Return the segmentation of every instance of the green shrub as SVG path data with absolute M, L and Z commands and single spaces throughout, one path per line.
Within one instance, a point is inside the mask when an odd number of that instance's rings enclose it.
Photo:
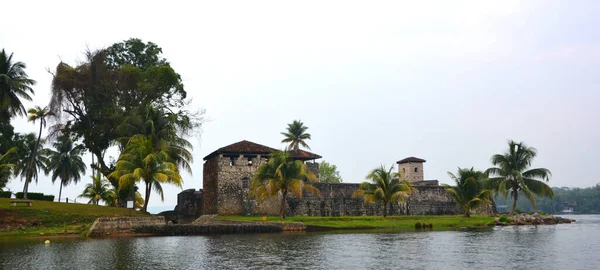
M 0 198 L 11 198 L 12 192 L 8 191 L 0 191 Z
M 47 201 L 52 201 L 50 202 L 54 201 L 55 196 L 53 195 L 44 195 L 42 199 L 42 200 Z
M 44 195 L 43 193 L 29 192 L 28 193 L 28 199 L 35 200 L 44 200 Z M 15 197 L 18 199 L 23 199 L 24 195 L 23 192 L 17 192 L 16 194 L 15 192 Z
M 420 229 L 424 226 L 419 222 L 417 222 L 415 225 L 415 229 Z
M 519 208 L 515 208 L 515 213 L 522 213 L 523 211 Z
M 502 215 L 501 217 L 500 215 L 499 221 L 504 223 L 507 222 L 508 222 L 508 217 L 506 215 Z

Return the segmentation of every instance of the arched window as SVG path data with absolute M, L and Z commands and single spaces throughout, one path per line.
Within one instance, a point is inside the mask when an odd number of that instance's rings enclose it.
M 416 166 L 414 169 L 414 172 L 418 172 L 418 168 Z
M 249 179 L 248 177 L 244 177 L 242 180 L 242 188 L 246 189 L 249 188 Z

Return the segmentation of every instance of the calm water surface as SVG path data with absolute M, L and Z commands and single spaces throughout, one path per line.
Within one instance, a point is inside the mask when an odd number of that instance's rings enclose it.
M 76 240 L 53 240 L 51 245 L 45 246 L 42 240 L 15 241 L 0 240 L 0 269 L 214 269 L 279 268 L 332 269 L 547 269 L 600 269 L 600 215 L 580 215 L 571 217 L 577 219 L 577 223 L 551 226 L 499 227 L 487 232 L 457 232 L 377 233 L 301 233 L 165 237 Z

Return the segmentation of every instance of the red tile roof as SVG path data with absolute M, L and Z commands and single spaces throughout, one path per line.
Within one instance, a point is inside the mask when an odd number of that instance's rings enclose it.
M 214 156 L 221 154 L 256 154 L 267 155 L 273 152 L 278 151 L 277 149 L 245 140 L 225 146 L 218 149 L 205 157 L 204 156 L 204 160 L 207 160 Z M 321 156 L 307 151 L 301 150 L 296 151 L 291 151 L 290 155 L 293 159 L 304 160 L 308 160 L 317 159 L 321 158 Z
M 400 160 L 396 162 L 397 164 L 410 163 L 421 163 L 426 162 L 426 160 L 414 157 L 407 157 L 407 158 Z

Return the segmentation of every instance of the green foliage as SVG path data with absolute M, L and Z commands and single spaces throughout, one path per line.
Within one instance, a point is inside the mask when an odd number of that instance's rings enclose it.
M 353 197 L 363 197 L 366 203 L 382 202 L 384 207 L 383 216 L 386 217 L 387 213 L 388 204 L 392 202 L 404 202 L 414 188 L 410 182 L 402 178 L 402 174 L 393 172 L 394 167 L 392 166 L 387 170 L 383 164 L 381 167 L 374 169 L 365 177 L 371 181 L 361 183 L 358 190 L 353 195 Z
M 161 55 L 162 51 L 157 45 L 150 42 L 145 43 L 138 39 L 131 39 L 123 42 L 114 44 L 105 50 L 86 53 L 86 62 L 74 67 L 62 62 L 56 68 L 52 85 L 51 111 L 57 114 L 61 120 L 53 129 L 66 133 L 71 132 L 82 138 L 85 146 L 96 158 L 95 168 L 112 181 L 108 176 L 114 170 L 104 160 L 104 152 L 120 138 L 132 135 L 119 133 L 117 128 L 135 113 L 141 114 L 149 105 L 161 106 L 169 111 L 171 115 L 168 119 L 177 127 L 180 134 L 189 135 L 202 124 L 202 112 L 191 112 L 186 109 L 189 102 L 179 75 L 175 72 Z M 126 145 L 120 143 L 122 151 Z
M 124 151 L 120 156 L 114 172 L 108 176 L 119 180 L 119 186 L 130 186 L 137 182 L 145 182 L 145 200 L 142 211 L 146 213 L 148 202 L 153 188 L 160 196 L 163 201 L 164 199 L 162 184 L 173 184 L 179 187 L 182 186 L 183 181 L 176 164 L 172 162 L 170 154 L 171 146 L 168 141 L 161 141 L 157 144 L 154 143 L 153 138 L 140 134 L 132 137 Z
M 108 181 L 104 179 L 99 175 L 97 176 L 92 176 L 92 183 L 86 185 L 84 190 L 81 195 L 78 196 L 78 198 L 86 198 L 90 199 L 87 204 L 94 204 L 98 205 L 99 201 L 104 201 L 109 205 L 111 204 L 116 205 L 117 196 L 115 192 L 111 187 L 111 185 Z
M 27 195 L 28 195 L 28 199 L 35 200 L 53 201 L 55 197 L 54 195 L 46 195 L 42 193 L 29 192 Z M 23 199 L 24 197 L 24 193 L 22 192 L 19 192 L 15 193 L 15 198 L 19 199 Z
M 15 146 L 3 154 L 0 154 L 0 192 L 6 185 L 6 184 L 11 177 L 13 173 L 15 166 L 15 164 L 11 163 L 11 156 L 15 154 L 18 150 Z
M 310 147 L 306 144 L 306 140 L 310 140 L 312 136 L 308 133 L 306 133 L 308 127 L 304 126 L 303 122 L 299 120 L 294 120 L 290 125 L 289 123 L 286 132 L 280 132 L 285 137 L 282 141 L 282 143 L 289 143 L 287 149 L 291 151 L 298 151 L 300 145 L 310 150 Z
M 23 116 L 27 113 L 21 101 L 21 100 L 32 101 L 31 95 L 35 93 L 31 87 L 35 84 L 35 80 L 29 79 L 25 71 L 26 67 L 25 63 L 17 61 L 18 62 L 13 62 L 13 54 L 8 55 L 3 48 L 0 52 L 0 122 L 8 123 L 13 116 Z
M 329 162 L 323 161 L 319 164 L 319 182 L 326 183 L 341 183 L 342 179 L 336 165 L 328 163 Z
M 483 182 L 485 178 L 485 174 L 480 171 L 476 171 L 472 168 L 469 169 L 465 168 L 458 168 L 458 174 L 456 175 L 450 172 L 447 174 L 455 181 L 456 185 L 454 188 L 448 185 L 443 185 L 448 193 L 456 200 L 458 204 L 462 206 L 466 217 L 470 217 L 470 211 L 476 209 L 482 205 L 490 202 L 489 199 L 492 193 L 491 190 L 482 188 Z
M 0 198 L 11 198 L 12 194 L 12 192 L 8 191 L 0 191 Z
M 537 149 L 527 146 L 523 143 L 517 143 L 512 140 L 508 142 L 509 146 L 508 151 L 501 155 L 499 154 L 492 156 L 491 161 L 495 167 L 490 168 L 485 172 L 490 177 L 486 184 L 488 188 L 494 190 L 496 194 L 500 193 L 505 197 L 510 193 L 513 198 L 513 204 L 511 208 L 511 212 L 515 211 L 516 205 L 520 191 L 528 199 L 535 209 L 535 199 L 534 195 L 553 197 L 553 191 L 544 181 L 548 182 L 551 173 L 548 169 L 542 168 L 538 168 L 530 169 L 532 161 L 537 156 Z
M 269 160 L 258 168 L 252 180 L 251 189 L 249 196 L 260 201 L 267 197 L 277 196 L 281 196 L 280 208 L 279 210 L 281 219 L 285 219 L 286 199 L 288 193 L 292 193 L 297 197 L 302 197 L 303 191 L 319 194 L 319 190 L 306 182 L 307 181 L 315 182 L 318 179 L 312 173 L 307 170 L 304 163 L 298 160 L 295 161 L 291 160 L 289 152 L 285 151 L 279 151 L 271 154 Z
M 508 217 L 505 215 L 503 215 L 499 217 L 499 221 L 502 222 L 506 223 L 507 221 L 508 223 Z
M 37 184 L 39 173 L 38 175 L 39 170 L 46 170 L 47 159 L 46 155 L 48 149 L 41 149 L 38 151 L 35 150 L 38 144 L 35 133 L 29 133 L 27 134 L 19 134 L 16 139 L 17 153 L 16 151 L 17 160 L 15 168 L 15 176 L 20 175 L 21 179 L 25 179 L 26 183 L 34 182 L 34 179 Z M 44 140 L 40 140 L 39 144 L 43 146 Z
M 60 202 L 62 191 L 62 187 L 67 186 L 72 183 L 76 183 L 81 179 L 81 175 L 85 174 L 86 166 L 82 159 L 82 155 L 85 151 L 84 145 L 75 144 L 72 137 L 67 134 L 60 136 L 57 141 L 52 144 L 55 150 L 48 149 L 44 151 L 47 158 L 45 174 L 51 174 L 51 179 L 53 183 L 58 179 L 60 179 L 59 199 Z
M 554 214 L 559 213 L 565 208 L 573 208 L 576 213 L 581 214 L 600 214 L 600 183 L 592 187 L 582 188 L 554 187 L 552 189 L 554 194 L 553 199 L 546 197 L 535 196 L 536 208 L 534 209 L 530 202 L 526 199 L 521 199 L 524 197 L 520 195 L 517 203 L 517 207 L 526 212 L 536 212 L 540 213 L 541 211 Z M 498 196 L 494 198 L 496 205 L 507 205 L 511 202 L 507 201 L 512 199 L 512 197 L 505 198 L 502 196 Z
M 414 229 L 421 229 L 423 226 L 424 225 L 419 222 L 417 222 L 414 227 L 416 228 Z

